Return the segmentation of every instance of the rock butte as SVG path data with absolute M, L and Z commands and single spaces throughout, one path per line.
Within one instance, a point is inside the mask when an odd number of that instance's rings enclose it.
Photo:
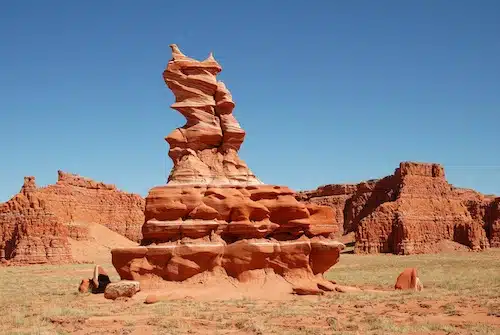
M 298 192 L 297 199 L 304 202 L 330 206 L 335 212 L 335 220 L 339 226 L 339 235 L 354 232 L 356 241 L 355 253 L 377 253 L 414 254 L 439 252 L 449 249 L 458 249 L 482 250 L 490 247 L 500 247 L 500 197 L 486 196 L 473 190 L 454 187 L 446 181 L 444 168 L 440 164 L 408 162 L 402 162 L 393 175 L 357 184 L 328 185 L 322 186 L 313 191 Z M 456 243 L 449 244 L 450 240 Z
M 197 61 L 182 54 L 177 45 L 171 45 L 172 56 L 163 75 L 166 84 L 174 93 L 176 100 L 172 107 L 186 117 L 188 123 L 176 129 L 165 139 L 170 145 L 169 155 L 173 162 L 173 167 L 166 185 L 152 188 L 146 199 L 144 224 L 142 228 L 143 239 L 140 247 L 112 249 L 112 262 L 122 279 L 140 281 L 142 289 L 159 281 L 183 281 L 204 273 L 221 273 L 246 283 L 267 274 L 278 275 L 287 281 L 295 291 L 312 293 L 332 289 L 331 284 L 323 278 L 323 273 L 337 262 L 344 245 L 330 238 L 338 231 L 331 207 L 312 204 L 303 204 L 296 200 L 294 192 L 287 187 L 263 184 L 237 155 L 246 134 L 232 114 L 235 105 L 226 86 L 215 78 L 222 68 L 211 54 L 205 61 Z
M 0 257 L 16 264 L 51 263 L 72 262 L 72 251 L 68 242 L 69 238 L 76 240 L 90 240 L 89 231 L 89 224 L 100 224 L 132 240 L 138 241 L 142 238 L 141 231 L 141 226 L 144 221 L 144 200 L 139 195 L 122 192 L 112 185 L 99 182 L 73 174 L 58 171 L 58 179 L 56 184 L 41 187 L 37 187 L 34 176 L 25 177 L 21 191 L 10 200 L 0 205 Z

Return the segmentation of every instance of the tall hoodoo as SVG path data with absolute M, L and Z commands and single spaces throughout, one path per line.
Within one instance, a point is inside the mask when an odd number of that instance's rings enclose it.
M 176 129 L 164 139 L 170 144 L 169 155 L 173 161 L 174 167 L 170 175 L 168 184 L 211 184 L 250 185 L 263 184 L 253 174 L 242 160 L 238 157 L 237 153 L 245 137 L 245 132 L 232 113 L 235 106 L 230 93 L 223 82 L 217 80 L 216 76 L 222 69 L 211 53 L 206 60 L 200 62 L 184 55 L 175 44 L 171 44 L 172 57 L 163 73 L 163 77 L 166 84 L 174 93 L 176 100 L 171 107 L 185 116 L 187 123 L 182 127 Z
M 202 273 L 223 273 L 240 281 L 246 281 L 256 276 L 265 276 L 272 272 L 301 292 L 316 292 L 328 287 L 329 283 L 322 277 L 323 273 L 336 263 L 344 245 L 331 239 L 339 229 L 331 208 L 324 206 L 302 204 L 295 199 L 295 193 L 286 186 L 264 185 L 238 156 L 238 151 L 245 137 L 245 132 L 232 114 L 235 105 L 225 84 L 215 79 L 221 68 L 211 53 L 206 60 L 200 62 L 184 55 L 176 45 L 171 45 L 172 57 L 163 73 L 165 82 L 175 95 L 175 102 L 171 107 L 186 117 L 186 125 L 175 130 L 165 138 L 170 145 L 169 155 L 174 163 L 167 185 L 152 187 L 146 199 L 145 222 L 142 228 L 143 239 L 140 247 L 112 250 L 113 264 L 122 278 L 141 281 L 141 288 L 158 279 L 169 281 L 183 281 Z

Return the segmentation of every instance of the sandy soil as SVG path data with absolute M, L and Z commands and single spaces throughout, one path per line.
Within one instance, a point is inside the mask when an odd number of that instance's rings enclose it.
M 85 263 L 106 264 L 111 263 L 111 255 L 110 250 L 114 248 L 125 247 L 131 247 L 136 246 L 139 244 L 133 241 L 132 241 L 100 224 L 93 224 L 89 224 L 89 233 L 90 239 L 80 241 L 69 238 L 69 240 L 74 260 L 81 263 Z
M 281 291 L 276 282 L 256 281 L 247 286 L 234 287 L 232 280 L 221 281 L 216 275 L 185 286 L 173 283 L 161 292 L 163 300 L 153 305 L 144 304 L 145 297 L 154 291 L 142 291 L 132 298 L 114 301 L 106 300 L 102 295 L 78 294 L 76 290 L 80 279 L 92 275 L 92 264 L 49 266 L 11 267 L 0 268 L 0 309 L 6 312 L 0 314 L 0 334 L 403 334 L 500 334 L 500 249 L 479 253 L 450 253 L 434 255 L 401 256 L 379 255 L 364 256 L 343 254 L 339 263 L 330 270 L 326 277 L 341 284 L 363 289 L 348 293 L 330 292 L 320 296 L 298 296 Z M 391 289 L 398 274 L 404 267 L 417 267 L 425 288 L 423 292 L 396 292 Z M 104 264 L 114 281 L 119 279 L 110 264 Z

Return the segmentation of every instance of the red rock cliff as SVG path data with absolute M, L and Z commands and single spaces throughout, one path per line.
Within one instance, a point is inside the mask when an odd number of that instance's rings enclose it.
M 355 185 L 331 185 L 323 186 L 314 191 L 301 192 L 297 198 L 303 201 L 328 205 L 334 208 L 337 221 L 343 226 L 343 233 L 355 232 L 356 238 L 355 252 L 360 253 L 386 252 L 400 254 L 426 253 L 438 251 L 441 241 L 454 241 L 475 250 L 487 248 L 490 244 L 496 245 L 499 234 L 496 204 L 493 198 L 484 196 L 477 192 L 470 190 L 455 188 L 446 181 L 443 167 L 438 164 L 403 162 L 393 175 Z
M 71 231 L 78 236 L 79 232 L 78 227 L 90 223 L 98 223 L 132 240 L 137 241 L 141 240 L 141 227 L 144 220 L 144 199 L 138 195 L 120 191 L 113 185 L 106 184 L 76 175 L 58 171 L 58 180 L 56 184 L 34 189 L 34 193 L 45 202 L 47 209 L 55 215 L 63 222 L 70 225 Z
M 491 202 L 490 211 L 490 220 L 488 224 L 487 232 L 490 240 L 491 247 L 500 247 L 500 196 Z
M 100 224 L 132 240 L 138 241 L 142 238 L 141 227 L 144 220 L 144 200 L 138 195 L 121 192 L 114 186 L 95 181 L 75 175 L 58 171 L 58 180 L 56 184 L 43 187 L 37 187 L 34 177 L 25 177 L 21 191 L 9 201 L 0 205 L 0 256 L 16 263 L 29 263 L 64 262 L 71 261 L 71 253 L 68 242 L 68 237 L 79 239 L 88 239 L 88 224 L 93 223 Z
M 0 205 L 0 257 L 18 263 L 25 263 L 29 264 L 44 263 L 58 263 L 69 262 L 72 260 L 70 247 L 67 239 L 69 232 L 66 226 L 62 223 L 60 219 L 47 209 L 43 200 L 33 193 L 36 187 L 33 177 L 26 177 L 25 182 L 20 192 L 10 200 Z

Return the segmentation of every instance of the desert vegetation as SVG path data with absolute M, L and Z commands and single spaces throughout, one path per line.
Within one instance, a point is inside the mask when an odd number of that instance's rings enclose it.
M 92 265 L 84 264 L 0 268 L 0 307 L 3 312 L 0 317 L 0 331 L 5 334 L 230 334 L 483 334 L 498 334 L 500 330 L 500 250 L 492 249 L 481 253 L 465 252 L 410 256 L 341 254 L 340 261 L 325 276 L 342 284 L 388 291 L 383 293 L 328 293 L 318 296 L 291 296 L 287 301 L 269 301 L 257 299 L 244 299 L 200 301 L 195 299 L 166 300 L 148 306 L 138 299 L 110 301 L 99 295 L 80 295 L 76 290 L 80 279 L 91 275 Z M 417 267 L 425 288 L 423 292 L 392 291 L 396 276 L 404 267 Z M 119 279 L 112 266 L 108 264 L 112 279 Z

